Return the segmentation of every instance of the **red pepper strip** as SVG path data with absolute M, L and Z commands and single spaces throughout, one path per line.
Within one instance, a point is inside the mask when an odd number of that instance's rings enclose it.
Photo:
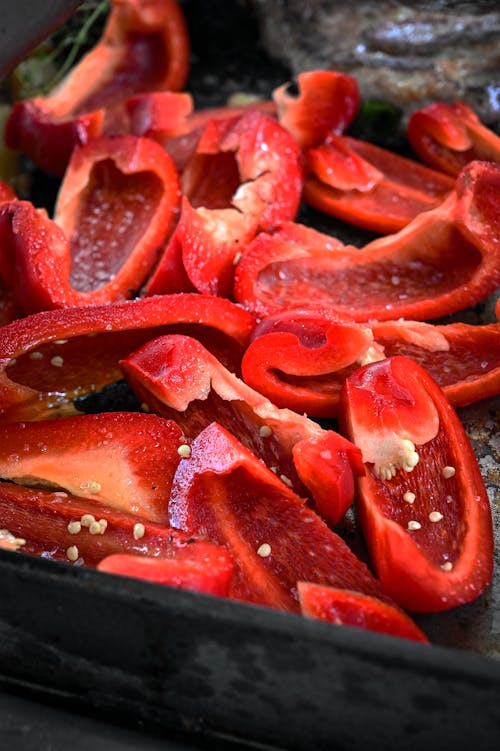
M 189 337 L 171 335 L 150 342 L 121 362 L 122 369 L 128 381 L 141 400 L 153 411 L 178 423 L 189 437 L 193 438 L 213 421 L 217 421 L 271 467 L 281 479 L 301 495 L 312 495 L 318 511 L 332 526 L 339 522 L 352 502 L 354 493 L 354 474 L 362 470 L 361 457 L 355 446 L 333 431 L 325 431 L 316 423 L 289 410 L 280 410 L 230 372 L 196 340 Z
M 315 307 L 308 309 L 291 309 L 282 311 L 263 319 L 255 328 L 241 364 L 243 379 L 249 386 L 262 394 L 279 407 L 292 409 L 317 417 L 335 417 L 337 413 L 340 390 L 347 375 L 365 362 L 383 358 L 383 352 L 375 344 L 372 330 L 366 325 L 357 324 L 325 307 Z
M 112 138 L 103 137 L 75 150 L 59 193 L 54 222 L 28 202 L 14 201 L 0 206 L 0 218 L 11 267 L 10 276 L 18 307 L 25 314 L 61 307 L 109 302 L 132 297 L 157 260 L 159 249 L 171 230 L 177 215 L 180 192 L 177 174 L 172 162 L 164 150 L 152 141 L 128 136 Z
M 143 91 L 178 90 L 184 86 L 189 68 L 189 39 L 182 11 L 176 0 L 113 0 L 113 6 L 102 36 L 97 44 L 66 77 L 50 95 L 16 103 L 6 126 L 6 144 L 12 148 L 23 151 L 43 170 L 62 176 L 74 146 L 85 143 L 102 132 L 111 133 L 126 132 L 129 126 L 125 103 L 132 95 Z
M 187 442 L 178 425 L 155 416 L 138 413 L 117 412 L 86 415 L 57 420 L 38 422 L 0 424 L 0 478 L 35 487 L 51 488 L 88 498 L 150 521 L 165 523 L 172 479 L 179 460 L 178 448 Z
M 126 106 L 130 122 L 130 132 L 138 136 L 145 136 L 159 142 L 172 157 L 177 168 L 182 172 L 195 153 L 201 136 L 209 121 L 226 120 L 238 117 L 251 110 L 255 110 L 271 117 L 277 117 L 276 106 L 273 101 L 261 100 L 241 105 L 232 105 L 202 109 L 193 111 L 193 98 L 187 93 L 176 93 L 163 91 L 140 94 L 128 100 Z
M 493 538 L 490 506 L 476 458 L 459 419 L 440 388 L 420 365 L 406 357 L 394 357 L 361 368 L 347 379 L 342 395 L 341 416 L 345 432 L 361 449 L 367 473 L 358 480 L 357 512 L 373 563 L 385 591 L 401 606 L 409 610 L 424 612 L 440 611 L 472 601 L 481 594 L 491 579 L 493 560 Z
M 68 551 L 72 559 L 76 553 L 78 563 L 94 567 L 103 559 L 111 555 L 126 553 L 165 558 L 191 558 L 196 555 L 191 546 L 203 546 L 199 552 L 202 556 L 213 543 L 203 540 L 194 540 L 192 536 L 167 526 L 148 521 L 141 523 L 138 518 L 89 499 L 41 489 L 30 488 L 6 482 L 0 482 L 0 517 L 5 528 L 11 535 L 10 539 L 16 548 L 33 555 L 68 561 Z M 91 527 L 93 520 L 99 524 L 100 530 L 95 527 Z M 215 552 L 219 550 L 214 544 Z
M 307 582 L 298 582 L 298 589 L 301 611 L 304 616 L 310 617 L 340 625 L 348 625 L 415 641 L 428 642 L 428 638 L 416 625 L 411 618 L 398 608 L 388 603 L 367 595 L 357 592 L 352 592 Z
M 376 344 L 383 348 L 386 357 L 401 355 L 410 357 L 424 367 L 443 390 L 449 402 L 454 406 L 463 406 L 500 393 L 500 323 L 481 326 L 456 323 L 445 325 L 434 325 L 412 321 L 389 321 L 371 325 Z
M 417 155 L 427 164 L 453 176 L 457 176 L 466 164 L 476 159 L 500 162 L 500 137 L 482 124 L 473 110 L 461 101 L 450 104 L 435 103 L 413 113 L 408 120 L 407 137 Z
M 224 548 L 208 542 L 196 541 L 182 557 L 178 556 L 171 558 L 154 558 L 125 554 L 115 554 L 107 557 L 97 565 L 97 569 L 104 572 L 145 580 L 163 585 L 192 590 L 225 598 L 229 595 L 234 566 L 230 552 Z
M 500 165 L 486 162 L 473 162 L 464 169 L 457 181 L 455 190 L 441 206 L 421 214 L 397 234 L 373 241 L 360 250 L 347 245 L 341 250 L 332 246 L 332 238 L 323 235 L 323 249 L 316 233 L 317 241 L 313 247 L 290 240 L 287 233 L 260 234 L 248 247 L 235 271 L 234 296 L 236 300 L 259 315 L 267 315 L 288 307 L 306 306 L 312 302 L 331 307 L 357 321 L 394 319 L 400 317 L 419 320 L 438 317 L 471 306 L 495 290 L 500 282 L 500 248 L 497 218 L 500 211 Z
M 13 200 L 17 198 L 15 191 L 11 187 L 10 185 L 2 180 L 0 180 L 0 203 L 7 202 Z
M 401 320 L 367 324 L 357 324 L 342 318 L 329 308 L 317 307 L 285 310 L 263 319 L 255 328 L 241 364 L 244 381 L 280 407 L 293 409 L 317 417 L 336 417 L 341 387 L 347 377 L 361 365 L 395 355 L 404 355 L 410 357 L 426 368 L 443 390 L 452 406 L 462 406 L 500 393 L 500 323 L 481 326 L 458 323 L 439 326 L 421 322 Z
M 353 590 L 384 598 L 377 582 L 363 563 L 357 559 L 344 542 L 289 488 L 254 455 L 233 436 L 214 422 L 193 441 L 191 457 L 181 460 L 174 481 L 169 509 L 171 525 L 195 534 L 202 531 L 213 541 L 230 547 L 235 563 L 235 572 L 230 593 L 233 598 L 291 611 L 298 612 L 297 580 L 305 580 Z
M 292 135 L 302 148 L 308 148 L 323 142 L 330 133 L 343 133 L 352 122 L 358 110 L 360 97 L 356 79 L 346 74 L 327 70 L 301 72 L 297 77 L 299 92 L 298 96 L 290 95 L 289 84 L 284 84 L 273 91 L 273 98 L 277 106 L 279 121 Z
M 305 179 L 303 197 L 306 202 L 315 208 L 355 225 L 385 234 L 398 231 L 420 213 L 439 205 L 454 187 L 454 180 L 421 164 L 369 143 L 348 137 L 331 135 L 325 143 L 306 152 L 306 162 L 309 172 Z
M 236 371 L 254 324 L 253 316 L 229 301 L 211 296 L 183 294 L 140 299 L 99 306 L 86 306 L 43 312 L 16 321 L 0 329 L 0 419 L 4 421 L 21 421 L 74 413 L 71 399 L 101 389 L 122 377 L 118 362 L 150 339 L 170 332 L 187 332 L 196 336 L 229 367 Z
M 274 120 L 256 111 L 251 111 L 236 119 L 210 121 L 203 132 L 195 154 L 186 167 L 181 178 L 184 199 L 180 221 L 171 246 L 167 247 L 166 254 L 146 288 L 146 295 L 189 290 L 191 286 L 200 292 L 227 296 L 231 295 L 235 259 L 260 228 L 267 230 L 296 216 L 299 206 L 302 183 L 299 151 L 291 136 Z M 180 290 L 175 285 L 185 277 Z

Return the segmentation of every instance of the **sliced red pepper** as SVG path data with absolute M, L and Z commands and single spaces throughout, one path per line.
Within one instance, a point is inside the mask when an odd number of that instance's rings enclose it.
M 465 165 L 474 160 L 483 160 L 500 162 L 500 137 L 482 124 L 474 111 L 463 102 L 448 103 L 434 103 L 413 113 L 408 120 L 407 131 L 408 139 L 417 155 L 427 164 L 453 176 L 458 175 Z
M 190 438 L 194 438 L 212 422 L 216 420 L 266 463 L 283 481 L 301 495 L 312 495 L 318 512 L 333 526 L 339 522 L 352 502 L 354 491 L 354 474 L 362 470 L 358 449 L 332 430 L 325 431 L 316 423 L 289 410 L 280 410 L 230 372 L 194 338 L 172 335 L 153 340 L 121 362 L 125 376 L 139 397 L 151 410 L 178 423 Z
M 196 540 L 190 535 L 176 529 L 150 521 L 140 522 L 138 518 L 87 498 L 72 496 L 62 492 L 31 488 L 7 482 L 0 482 L 0 517 L 8 535 L 7 540 L 15 548 L 29 554 L 93 566 L 108 556 L 124 553 L 154 557 L 185 557 L 190 560 L 195 554 L 191 547 L 199 544 L 203 546 L 202 555 L 212 543 L 205 540 Z
M 340 625 L 352 626 L 390 635 L 422 642 L 428 642 L 428 638 L 416 625 L 411 618 L 398 608 L 388 603 L 368 595 L 306 582 L 298 582 L 298 590 L 302 614 L 306 616 Z
M 157 260 L 159 251 L 169 234 L 177 217 L 180 194 L 178 176 L 171 160 L 163 149 L 150 140 L 128 136 L 98 138 L 85 146 L 75 149 L 59 193 L 53 221 L 28 202 L 14 201 L 4 204 L 0 210 L 0 219 L 11 266 L 10 274 L 18 307 L 25 314 L 61 307 L 109 302 L 133 297 Z
M 178 447 L 186 444 L 186 439 L 178 425 L 150 414 L 118 412 L 86 415 L 51 421 L 0 424 L 0 478 L 33 487 L 53 488 L 74 495 L 85 497 L 147 520 L 165 523 L 172 479 L 179 460 Z
M 420 213 L 438 206 L 454 188 L 453 179 L 411 160 L 364 141 L 345 136 L 332 135 L 322 144 L 306 152 L 307 175 L 304 184 L 303 197 L 306 202 L 315 208 L 352 224 L 384 234 L 395 232 L 404 227 Z
M 140 299 L 105 305 L 84 306 L 43 312 L 16 321 L 0 329 L 0 420 L 14 421 L 75 414 L 72 399 L 101 389 L 123 377 L 118 362 L 147 341 L 170 331 L 187 332 L 196 336 L 225 363 L 236 371 L 255 322 L 253 316 L 228 300 L 202 295 L 181 294 Z
M 326 307 L 283 310 L 262 320 L 255 328 L 242 360 L 242 375 L 245 382 L 280 407 L 293 409 L 298 412 L 305 412 L 315 417 L 335 417 L 337 412 L 340 390 L 346 376 L 363 363 L 384 357 L 383 351 L 375 344 L 372 330 L 366 325 L 358 324 Z
M 182 277 L 182 267 L 190 285 L 200 292 L 227 296 L 231 294 L 235 259 L 259 229 L 269 229 L 282 222 L 294 219 L 299 207 L 302 182 L 299 150 L 289 133 L 271 118 L 256 111 L 250 111 L 240 117 L 209 122 L 202 133 L 195 153 L 185 168 L 181 178 L 184 200 L 180 222 L 172 242 L 146 289 L 148 294 L 188 291 L 190 287 L 184 283 L 180 290 L 174 286 Z M 170 273 L 173 266 L 174 272 L 170 280 Z
M 171 525 L 195 534 L 203 532 L 216 543 L 228 546 L 233 554 L 235 569 L 230 595 L 234 598 L 291 611 L 298 612 L 297 581 L 306 580 L 384 597 L 376 581 L 362 562 L 358 560 L 344 542 L 290 489 L 254 455 L 218 424 L 212 423 L 193 441 L 191 457 L 181 460 L 175 477 L 169 509 Z
M 273 91 L 273 98 L 277 106 L 279 121 L 292 135 L 302 148 L 308 148 L 322 142 L 330 133 L 343 133 L 352 122 L 358 110 L 360 97 L 356 79 L 347 74 L 326 70 L 317 70 L 300 73 L 297 77 L 298 96 L 291 95 L 289 84 L 284 84 Z
M 191 545 L 183 555 L 170 558 L 155 558 L 126 554 L 114 554 L 104 559 L 97 565 L 97 569 L 104 572 L 145 580 L 163 585 L 192 590 L 225 598 L 229 595 L 234 566 L 230 552 L 224 548 L 208 542 L 197 541 Z
M 393 357 L 357 370 L 345 383 L 341 405 L 341 418 L 346 433 L 362 451 L 367 474 L 358 480 L 357 512 L 373 563 L 384 590 L 400 605 L 408 610 L 428 612 L 444 610 L 472 601 L 482 593 L 491 579 L 493 560 L 493 537 L 490 505 L 475 455 L 459 419 L 440 388 L 420 365 L 406 357 Z
M 336 417 L 340 393 L 345 378 L 362 365 L 394 355 L 406 355 L 424 366 L 444 391 L 451 405 L 462 406 L 500 393 L 500 323 L 479 326 L 460 323 L 440 325 L 404 320 L 360 324 L 343 318 L 327 307 L 316 306 L 311 308 L 285 310 L 263 319 L 255 328 L 241 364 L 243 380 L 280 407 L 286 407 L 318 417 Z
M 129 128 L 125 101 L 135 94 L 143 91 L 178 90 L 184 86 L 189 68 L 189 39 L 182 11 L 176 0 L 113 0 L 112 9 L 102 36 L 98 43 L 72 70 L 50 95 L 16 103 L 7 124 L 5 139 L 9 147 L 25 152 L 41 169 L 59 175 L 63 174 L 74 147 L 86 143 L 102 132 L 113 133 L 126 132 Z
M 262 233 L 249 245 L 235 271 L 234 294 L 236 300 L 259 315 L 267 315 L 288 307 L 307 306 L 311 301 L 331 307 L 357 321 L 394 319 L 400 317 L 419 320 L 439 317 L 471 306 L 495 290 L 500 281 L 500 246 L 498 242 L 497 217 L 500 211 L 500 165 L 487 162 L 473 162 L 463 170 L 450 197 L 436 209 L 421 214 L 396 235 L 377 239 L 360 249 L 348 246 L 338 250 L 338 241 L 317 232 L 314 246 L 290 239 L 286 229 L 273 235 Z

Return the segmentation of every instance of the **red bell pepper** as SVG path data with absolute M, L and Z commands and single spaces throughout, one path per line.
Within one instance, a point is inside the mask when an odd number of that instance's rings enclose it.
M 397 234 L 375 240 L 360 250 L 349 245 L 339 249 L 338 242 L 318 232 L 309 231 L 315 238 L 314 244 L 297 242 L 295 228 L 284 227 L 273 235 L 262 233 L 250 245 L 235 269 L 234 299 L 262 317 L 288 307 L 307 306 L 311 301 L 331 307 L 357 321 L 394 319 L 400 317 L 418 319 L 435 318 L 471 306 L 495 290 L 500 281 L 500 245 L 498 238 L 497 218 L 500 211 L 500 165 L 486 162 L 473 162 L 463 170 L 450 197 L 436 209 L 421 214 Z
M 204 129 L 195 153 L 183 171 L 181 181 L 184 198 L 181 218 L 172 242 L 146 289 L 147 294 L 187 291 L 192 287 L 183 285 L 180 290 L 176 285 L 183 275 L 197 291 L 229 297 L 231 293 L 235 259 L 260 229 L 268 230 L 283 222 L 294 219 L 299 208 L 302 180 L 299 149 L 288 132 L 272 119 L 256 111 L 251 111 L 237 118 L 210 121 Z M 169 280 L 172 268 L 177 269 Z
M 174 481 L 169 509 L 171 526 L 194 534 L 205 534 L 216 543 L 228 546 L 233 555 L 235 570 L 230 593 L 233 598 L 291 611 L 299 612 L 297 582 L 303 580 L 349 589 L 384 598 L 378 584 L 364 564 L 358 560 L 344 542 L 289 488 L 252 453 L 218 424 L 212 423 L 194 440 L 190 457 L 181 459 Z
M 170 558 L 155 558 L 126 554 L 114 554 L 104 559 L 97 565 L 97 569 L 104 572 L 145 580 L 163 585 L 192 590 L 225 598 L 229 595 L 234 566 L 230 552 L 221 546 L 199 540 L 183 550 L 183 554 Z
M 297 77 L 298 96 L 291 94 L 289 84 L 284 84 L 273 91 L 273 98 L 277 106 L 279 121 L 293 136 L 301 148 L 308 148 L 324 141 L 326 137 L 333 133 L 343 133 L 352 122 L 358 110 L 360 97 L 356 79 L 344 73 L 326 70 L 301 72 Z
M 47 97 L 40 97 L 16 103 L 7 123 L 5 139 L 9 147 L 25 152 L 41 169 L 62 176 L 75 146 L 84 144 L 103 132 L 111 134 L 127 132 L 129 127 L 125 101 L 133 95 L 142 91 L 179 90 L 185 85 L 189 67 L 189 41 L 184 17 L 177 0 L 113 0 L 113 6 L 101 38 L 97 44 Z
M 420 213 L 438 206 L 454 188 L 453 179 L 411 160 L 364 141 L 345 136 L 331 135 L 324 143 L 306 152 L 306 174 L 303 193 L 304 200 L 313 207 L 352 224 L 384 234 L 396 232 L 405 226 Z
M 100 561 L 112 555 L 127 553 L 152 557 L 190 559 L 208 554 L 221 552 L 220 547 L 206 540 L 195 540 L 190 534 L 150 521 L 141 522 L 138 518 L 87 498 L 69 495 L 63 492 L 26 487 L 8 482 L 0 482 L 0 517 L 12 547 L 26 553 L 53 559 L 69 561 L 78 565 L 96 566 Z M 195 551 L 199 544 L 201 550 Z
M 340 625 L 347 625 L 422 642 L 428 642 L 427 637 L 405 613 L 395 606 L 368 595 L 306 582 L 298 582 L 298 590 L 302 614 L 306 616 Z
M 346 380 L 342 394 L 340 418 L 345 432 L 362 451 L 367 474 L 358 480 L 357 512 L 373 564 L 384 590 L 400 605 L 408 610 L 428 612 L 444 610 L 472 601 L 482 593 L 491 580 L 493 561 L 493 540 L 491 511 L 486 491 L 475 456 L 462 424 L 440 388 L 421 366 L 406 357 L 393 357 L 359 369 Z
M 463 102 L 448 103 L 434 103 L 413 113 L 408 120 L 407 129 L 407 137 L 416 154 L 427 164 L 453 176 L 458 175 L 465 165 L 474 160 L 482 160 L 500 162 L 500 137 L 482 124 L 474 111 Z
M 358 449 L 332 430 L 324 430 L 316 423 L 289 410 L 280 410 L 230 372 L 196 340 L 190 337 L 171 335 L 152 340 L 121 362 L 124 374 L 141 401 L 158 414 L 176 421 L 190 438 L 194 438 L 213 421 L 217 421 L 259 457 L 288 485 L 302 496 L 311 495 L 319 513 L 333 526 L 339 522 L 352 502 L 354 491 L 354 475 L 363 470 Z
M 28 202 L 13 201 L 0 207 L 0 220 L 11 267 L 8 276 L 13 286 L 17 305 L 24 314 L 60 307 L 101 303 L 130 298 L 135 294 L 157 260 L 159 250 L 170 232 L 177 216 L 180 193 L 178 177 L 172 162 L 164 150 L 151 140 L 130 136 L 121 136 L 113 138 L 103 137 L 75 150 L 59 193 L 53 221 Z
M 85 497 L 147 520 L 165 523 L 172 479 L 180 457 L 177 449 L 187 443 L 178 425 L 149 414 L 118 412 L 78 416 L 64 419 L 36 422 L 0 424 L 0 478 L 35 487 L 53 488 L 73 495 Z
M 74 413 L 73 398 L 99 390 L 122 377 L 118 362 L 147 341 L 170 331 L 188 331 L 197 337 L 226 364 L 234 370 L 238 369 L 242 353 L 255 323 L 253 316 L 229 301 L 211 296 L 183 294 L 140 299 L 105 305 L 84 306 L 43 312 L 16 321 L 0 329 L 0 421 L 17 421 Z
M 394 355 L 404 355 L 412 358 L 426 368 L 443 390 L 452 405 L 461 406 L 500 393 L 500 323 L 481 326 L 459 323 L 440 325 L 404 320 L 362 324 L 345 319 L 326 307 L 317 307 L 285 310 L 263 319 L 255 328 L 241 364 L 243 381 L 279 406 L 318 417 L 336 417 L 341 387 L 347 376 L 362 365 Z

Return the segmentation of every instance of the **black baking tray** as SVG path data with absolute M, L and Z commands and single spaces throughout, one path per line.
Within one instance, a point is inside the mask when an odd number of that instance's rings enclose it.
M 164 739 L 189 739 L 190 745 L 221 750 L 238 747 L 319 751 L 468 749 L 492 751 L 500 747 L 500 660 L 489 655 L 500 653 L 491 621 L 498 616 L 498 579 L 478 601 L 451 613 L 422 617 L 421 626 L 442 645 L 425 645 L 346 627 L 338 627 L 286 613 L 113 576 L 87 569 L 0 550 L 0 686 L 76 712 L 91 713 L 114 723 L 133 726 Z M 265 96 L 288 77 L 289 72 L 267 57 L 259 45 L 258 30 L 248 2 L 183 2 L 193 45 L 193 66 L 190 84 L 197 106 L 221 105 L 233 91 L 249 91 Z M 299 220 L 341 236 L 347 243 L 364 244 L 371 235 L 349 228 L 303 207 Z M 78 404 L 89 411 L 138 407 L 125 384 Z M 476 430 L 475 420 L 498 420 L 498 403 L 488 403 L 461 415 L 469 420 L 470 434 Z

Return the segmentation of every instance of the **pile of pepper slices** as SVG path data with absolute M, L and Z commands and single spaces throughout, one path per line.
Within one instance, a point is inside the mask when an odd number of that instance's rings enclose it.
M 297 93 L 280 86 L 269 100 L 196 112 L 185 87 L 189 66 L 189 40 L 182 12 L 175 0 L 121 0 L 114 2 L 101 39 L 51 94 L 15 103 L 6 128 L 6 145 L 25 153 L 39 168 L 62 178 L 53 217 L 1 185 L 0 472 L 0 543 L 3 547 L 311 616 L 427 641 L 406 611 L 435 612 L 467 603 L 482 593 L 492 576 L 493 536 L 489 502 L 473 451 L 454 408 L 500 392 L 500 323 L 478 326 L 425 322 L 469 307 L 494 292 L 500 283 L 500 140 L 463 104 L 434 104 L 411 115 L 406 135 L 421 163 L 345 135 L 361 104 L 356 79 L 330 70 L 299 74 Z M 358 249 L 295 221 L 301 201 L 354 225 L 375 231 L 381 237 Z M 73 400 L 126 378 L 143 410 L 79 415 Z M 335 531 L 353 502 L 369 555 L 362 561 Z M 339 433 L 310 418 L 336 419 Z

